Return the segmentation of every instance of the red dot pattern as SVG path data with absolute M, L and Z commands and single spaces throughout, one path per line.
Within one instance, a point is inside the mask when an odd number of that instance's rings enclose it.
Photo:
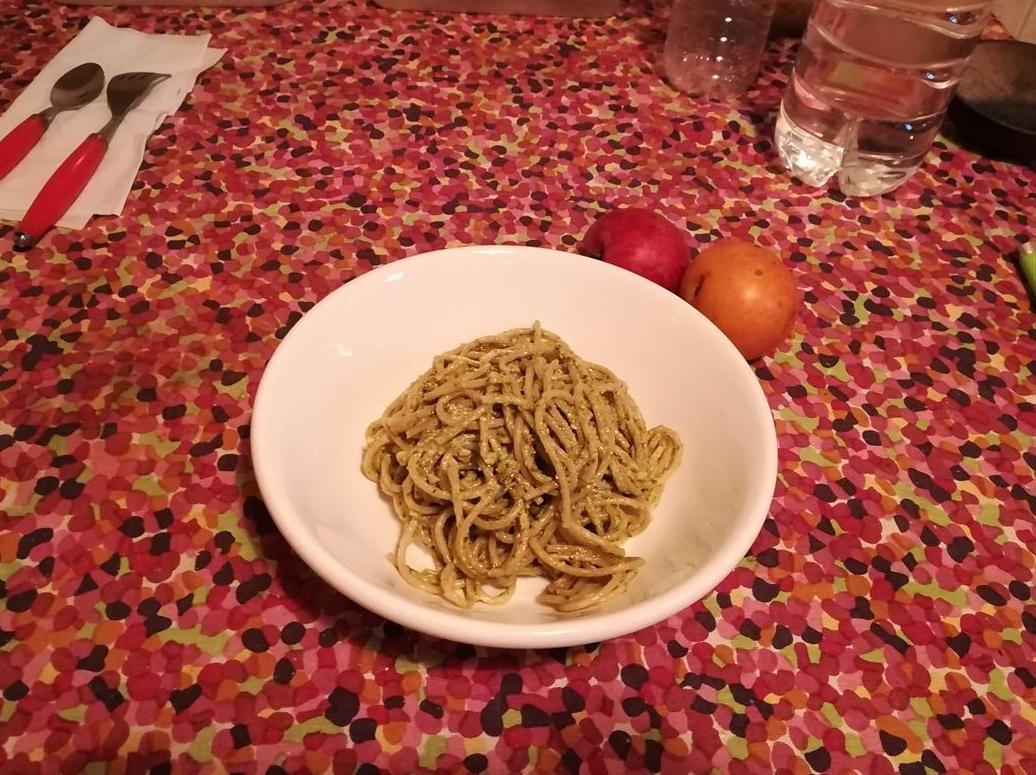
M 270 10 L 76 9 L 41 0 L 0 0 L 0 110 L 93 14 L 148 32 L 210 33 L 229 52 L 154 135 L 123 215 L 95 219 L 81 232 L 54 232 L 32 253 L 10 253 L 11 227 L 0 229 L 0 771 L 14 773 L 308 773 L 928 772 L 1036 772 L 1036 698 L 1034 316 L 1010 257 L 1032 233 L 1036 180 L 1033 171 L 980 157 L 942 136 L 919 174 L 894 194 L 864 201 L 802 186 L 780 170 L 770 139 L 794 46 L 774 41 L 758 84 L 735 105 L 697 104 L 662 83 L 656 67 L 666 9 L 636 0 L 610 20 L 573 20 L 390 12 L 365 2 L 293 2 Z M 571 251 L 602 210 L 623 204 L 653 207 L 689 230 L 695 250 L 721 236 L 747 237 L 784 254 L 803 294 L 800 319 L 785 350 L 755 368 L 778 421 L 781 471 L 770 516 L 750 553 L 714 593 L 664 623 L 606 643 L 540 652 L 484 650 L 421 637 L 359 608 L 312 575 L 279 537 L 257 492 L 249 456 L 250 406 L 263 368 L 282 336 L 318 299 L 376 265 L 440 247 L 505 241 Z

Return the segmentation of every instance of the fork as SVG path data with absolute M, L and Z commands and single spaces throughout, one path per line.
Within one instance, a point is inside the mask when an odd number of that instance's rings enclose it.
M 127 114 L 140 103 L 156 84 L 169 78 L 170 74 L 140 72 L 119 74 L 110 80 L 107 89 L 107 99 L 111 114 L 109 121 L 97 132 L 91 134 L 67 157 L 42 187 L 23 218 L 15 235 L 14 248 L 23 252 L 33 247 L 46 232 L 69 208 L 80 195 L 96 171 L 106 153 L 116 131 Z

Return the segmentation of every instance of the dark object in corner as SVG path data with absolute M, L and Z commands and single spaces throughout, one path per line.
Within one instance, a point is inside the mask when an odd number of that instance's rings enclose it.
M 1036 45 L 1013 41 L 987 41 L 979 44 L 964 72 L 949 111 L 954 130 L 962 142 L 973 144 L 992 155 L 1036 167 Z

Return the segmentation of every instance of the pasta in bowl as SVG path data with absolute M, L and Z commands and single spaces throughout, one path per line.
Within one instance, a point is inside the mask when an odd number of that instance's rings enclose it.
M 513 595 L 519 576 L 540 576 L 550 579 L 540 601 L 566 613 L 597 606 L 624 590 L 644 560 L 627 555 L 621 544 L 644 530 L 666 480 L 678 464 L 683 446 L 674 432 L 663 425 L 648 429 L 625 384 L 606 368 L 582 360 L 559 337 L 535 326 L 483 337 L 435 358 L 432 368 L 411 385 L 368 430 L 362 470 L 390 498 L 403 527 L 393 560 L 402 577 L 416 589 L 437 594 L 464 609 L 480 602 L 503 604 Z M 416 540 L 433 554 L 433 568 L 414 570 L 406 559 L 407 548 Z
M 330 584 L 370 610 L 425 633 L 481 645 L 508 647 L 549 647 L 591 642 L 633 631 L 672 615 L 710 591 L 744 556 L 766 516 L 776 477 L 776 442 L 770 410 L 752 371 L 713 325 L 674 295 L 628 272 L 584 257 L 533 248 L 494 246 L 439 251 L 388 264 L 344 286 L 317 305 L 294 327 L 270 361 L 257 394 L 252 426 L 253 459 L 261 492 L 282 534 L 305 561 Z

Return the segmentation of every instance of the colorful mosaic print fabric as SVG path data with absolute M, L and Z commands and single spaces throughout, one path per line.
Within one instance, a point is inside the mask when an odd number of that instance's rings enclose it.
M 946 133 L 914 180 L 891 196 L 862 200 L 805 188 L 776 164 L 771 131 L 794 44 L 774 42 L 760 84 L 735 105 L 696 104 L 659 80 L 657 61 L 666 9 L 633 1 L 618 17 L 596 21 L 397 13 L 359 1 L 293 2 L 270 10 L 79 9 L 40 0 L 0 0 L 0 110 L 92 14 L 152 32 L 210 31 L 228 53 L 156 133 L 123 216 L 94 219 L 84 231 L 51 234 L 37 251 L 13 254 L 10 226 L 0 227 L 0 767 L 3 773 L 544 773 L 699 772 L 1036 773 L 1036 534 L 1034 518 L 1036 316 L 1008 256 L 1036 232 L 1036 173 L 958 148 Z M 363 611 L 312 575 L 278 536 L 257 491 L 249 460 L 249 409 L 262 370 L 279 340 L 313 303 L 372 266 L 439 247 L 503 241 L 571 250 L 602 209 L 621 204 L 652 205 L 686 227 L 697 245 L 735 234 L 775 247 L 786 256 L 802 290 L 802 314 L 787 350 L 756 367 L 779 426 L 780 475 L 770 517 L 749 555 L 715 592 L 666 622 L 608 643 L 544 652 L 493 651 L 427 639 Z

